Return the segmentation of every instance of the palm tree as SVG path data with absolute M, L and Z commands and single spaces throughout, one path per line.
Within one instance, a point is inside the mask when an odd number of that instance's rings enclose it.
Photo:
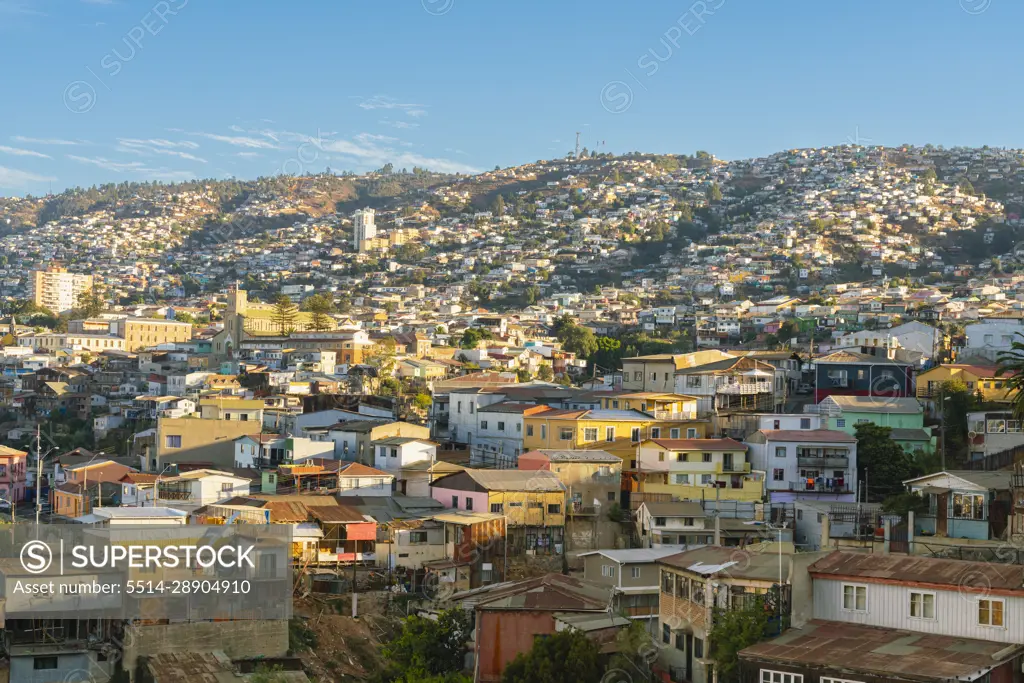
M 1024 419 L 1024 334 L 1017 332 L 1009 350 L 1001 350 L 997 355 L 997 367 L 996 375 L 1000 377 L 1006 377 L 1005 382 L 1012 405 L 1014 414 L 1017 419 Z

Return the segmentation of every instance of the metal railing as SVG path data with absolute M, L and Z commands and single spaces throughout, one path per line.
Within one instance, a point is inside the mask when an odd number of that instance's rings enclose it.
M 834 483 L 830 487 L 824 482 L 808 482 L 805 480 L 788 481 L 789 490 L 798 492 L 802 491 L 806 491 L 830 493 L 848 493 L 852 491 L 848 483 L 845 482 L 841 484 Z

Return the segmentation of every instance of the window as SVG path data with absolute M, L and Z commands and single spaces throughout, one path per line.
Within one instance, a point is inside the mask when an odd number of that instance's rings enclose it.
M 573 430 L 570 428 L 559 428 L 559 439 L 562 441 L 571 441 L 573 438 Z
M 473 508 L 473 499 L 468 496 L 467 496 L 465 500 L 466 500 L 466 505 L 465 509 L 468 510 L 472 510 Z
M 451 507 L 453 508 L 457 508 L 459 499 L 457 495 L 453 495 L 452 498 L 452 503 Z
M 686 453 L 677 453 L 676 456 L 676 461 L 679 462 L 687 462 L 688 460 L 688 454 Z
M 846 424 L 846 420 L 843 418 L 837 418 L 836 421 L 836 427 L 842 429 L 840 428 L 845 428 Z
M 560 504 L 548 504 L 547 509 L 548 514 L 560 514 Z
M 457 402 L 457 413 L 461 414 L 462 412 L 462 401 L 460 400 L 458 401 Z
M 866 595 L 867 587 L 862 585 L 844 584 L 842 586 L 843 599 L 842 608 L 847 611 L 867 612 L 866 601 Z
M 527 425 L 526 430 L 526 432 L 527 436 L 532 437 L 534 434 L 534 427 L 531 423 L 531 425 Z
M 611 442 L 615 440 L 615 427 L 606 427 L 605 438 L 606 441 Z
M 602 577 L 615 578 L 616 574 L 616 569 L 615 565 L 602 565 Z
M 760 669 L 760 683 L 803 683 L 803 675 Z
M 426 531 L 411 531 L 409 541 L 411 545 L 426 544 L 428 540 L 428 535 Z
M 694 526 L 694 518 L 684 518 L 684 525 L 687 526 Z
M 484 430 L 488 429 L 488 421 L 484 420 L 483 419 L 480 423 L 480 426 L 483 431 Z
M 33 670 L 54 670 L 58 668 L 58 658 L 55 656 L 49 656 L 47 657 L 35 657 L 33 663 Z
M 707 452 L 706 452 L 702 454 L 702 460 L 704 463 L 708 463 L 712 462 L 712 454 Z
M 985 503 L 983 494 L 964 494 L 954 493 L 952 503 L 953 505 L 952 516 L 959 519 L 980 520 L 985 520 Z
M 687 434 L 686 438 L 689 439 L 693 439 L 697 438 L 697 430 L 694 428 L 688 428 L 687 430 Z
M 660 438 L 660 428 L 651 428 L 650 437 L 652 439 L 656 439 Z
M 704 654 L 703 651 L 703 640 L 698 638 L 693 638 L 693 654 L 695 658 L 702 658 Z
M 797 509 L 796 514 L 797 521 L 798 520 L 802 520 L 803 518 L 803 510 L 801 509 Z
M 181 435 L 165 435 L 165 448 L 182 448 L 182 439 Z
M 615 501 L 615 492 L 613 491 L 608 491 L 607 494 L 607 499 L 610 503 Z
M 654 526 L 658 527 L 662 527 L 666 526 L 666 518 L 664 517 L 656 517 L 654 520 Z
M 701 385 L 701 376 L 697 375 L 687 375 L 686 380 L 686 388 L 699 388 Z
M 641 381 L 642 379 L 642 371 L 635 371 L 634 374 L 634 381 Z
M 787 450 L 785 446 L 778 446 L 775 450 L 775 456 L 785 458 Z
M 864 683 L 861 681 L 857 681 L 849 679 L 843 679 L 827 677 L 822 677 L 819 679 L 820 683 Z M 980 680 L 979 678 L 975 680 Z
M 505 431 L 505 423 L 501 421 L 500 420 L 497 424 L 498 431 Z
M 233 483 L 222 483 L 221 486 L 221 492 L 229 492 L 233 491 L 234 485 Z
M 669 644 L 671 641 L 671 633 L 670 626 L 666 624 L 663 624 L 662 631 L 662 639 L 665 644 Z
M 631 442 L 639 442 L 640 440 L 641 429 L 637 427 L 633 427 L 631 431 Z
M 617 399 L 612 401 L 612 409 L 619 409 L 619 402 Z
M 517 433 L 521 433 L 522 431 L 522 424 L 520 423 L 516 423 L 516 431 Z
M 686 485 L 688 486 L 690 482 L 689 478 L 689 474 L 675 474 L 675 483 L 678 485 Z
M 712 474 L 701 474 L 701 486 L 708 486 L 712 485 Z
M 588 442 L 592 442 L 597 441 L 598 437 L 598 428 L 586 428 L 584 431 L 584 441 Z
M 658 461 L 661 462 L 665 461 L 666 453 L 663 451 L 659 451 L 658 454 Z
M 1002 627 L 1004 624 L 1003 616 L 1004 610 L 1004 601 L 992 599 L 980 599 L 978 602 L 978 621 L 979 625 L 996 627 Z
M 471 402 L 468 405 L 470 414 L 474 414 L 475 412 L 475 403 Z
M 780 430 L 781 428 L 781 421 L 779 420 L 773 420 L 773 429 L 776 430 Z
M 800 428 L 804 430 L 810 429 L 811 425 L 811 421 L 810 418 L 800 418 Z
M 510 508 L 521 508 L 522 506 L 522 502 L 510 502 L 509 505 Z
M 680 435 L 680 429 L 678 428 L 674 428 L 670 429 L 670 438 L 673 439 L 679 439 Z
M 664 571 L 662 573 L 662 592 L 672 595 L 673 593 L 673 587 L 674 583 L 673 576 L 670 572 Z
M 490 512 L 499 514 L 503 513 L 503 503 L 492 503 L 490 506 Z
M 935 619 L 935 594 L 922 592 L 912 591 L 910 594 L 910 617 L 920 619 Z
M 778 481 L 780 482 L 785 480 L 785 470 L 782 468 L 774 468 L 773 471 L 773 481 Z
M 640 578 L 641 574 L 641 567 L 631 567 L 631 578 L 636 579 Z

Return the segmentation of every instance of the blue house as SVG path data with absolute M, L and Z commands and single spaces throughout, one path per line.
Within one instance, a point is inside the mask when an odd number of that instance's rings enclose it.
M 984 540 L 1001 538 L 1006 526 L 1006 515 L 1011 503 L 1011 473 L 1007 471 L 983 471 L 956 470 L 935 473 L 903 482 L 910 492 L 917 492 L 929 502 L 928 512 L 915 515 L 915 535 Z M 993 514 L 997 508 L 999 513 Z
M 825 398 L 832 395 L 851 396 L 875 396 L 891 398 L 914 397 L 913 366 L 909 363 L 857 351 L 839 350 L 821 358 L 814 359 L 815 367 L 815 403 L 819 403 Z

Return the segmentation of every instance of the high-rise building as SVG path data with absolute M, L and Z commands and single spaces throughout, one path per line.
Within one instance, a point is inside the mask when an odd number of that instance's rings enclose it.
M 37 305 L 59 314 L 70 310 L 79 305 L 79 300 L 82 294 L 93 289 L 93 276 L 73 273 L 69 273 L 65 268 L 53 266 L 42 271 L 31 271 L 29 281 L 29 298 Z
M 375 209 L 367 208 L 355 212 L 353 219 L 354 225 L 353 246 L 356 251 L 363 251 L 363 242 L 374 238 L 377 234 L 375 223 Z

